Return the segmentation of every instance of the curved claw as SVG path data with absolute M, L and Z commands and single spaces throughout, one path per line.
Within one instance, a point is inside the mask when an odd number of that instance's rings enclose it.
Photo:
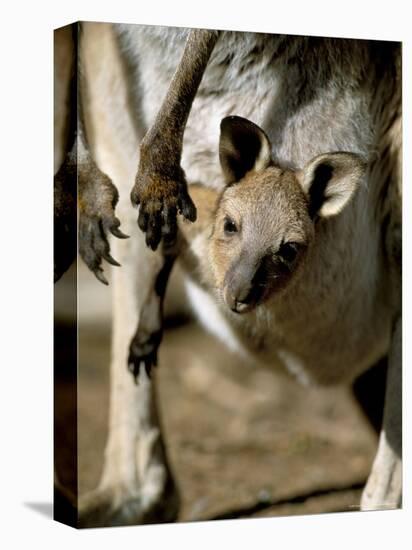
M 133 376 L 136 384 L 138 384 L 140 369 L 144 366 L 146 373 L 149 378 L 151 377 L 152 369 L 157 366 L 158 360 L 157 352 L 162 338 L 162 330 L 157 331 L 152 333 L 143 340 L 139 340 L 138 336 L 135 336 L 130 344 L 128 360 L 128 369 Z
M 162 232 L 162 236 L 166 244 L 170 245 L 174 243 L 176 239 L 177 231 L 177 209 L 175 206 L 169 207 L 166 206 L 164 209 L 162 214 L 163 218 L 163 222 L 161 230 Z
M 102 255 L 102 256 L 107 262 L 113 266 L 119 267 L 122 265 L 116 261 L 110 254 L 109 252 L 104 252 Z
M 145 371 L 149 379 L 151 378 L 151 369 L 156 366 L 156 363 L 154 361 L 153 364 L 149 358 L 148 358 L 144 360 Z
M 124 233 L 117 227 L 113 227 L 109 229 L 112 234 L 116 237 L 120 239 L 126 239 L 130 236 Z
M 108 287 L 109 283 L 104 275 L 104 273 L 102 269 L 100 268 L 93 270 L 93 272 L 98 280 Z
M 183 217 L 192 222 L 196 222 L 197 214 L 196 208 L 190 196 L 186 190 L 185 190 L 182 197 L 178 197 L 178 205 L 179 211 L 183 216 Z
M 139 227 L 141 231 L 146 232 L 148 225 L 149 220 L 149 216 L 147 212 L 144 210 L 143 206 L 140 206 L 139 211 L 137 222 Z
M 161 238 L 161 229 L 160 216 L 160 212 L 154 212 L 149 218 L 146 233 L 146 245 L 150 247 L 152 250 L 156 250 L 160 242 Z
M 128 235 L 124 233 L 120 230 L 121 221 L 116 217 L 112 216 L 107 219 L 103 219 L 103 225 L 106 232 L 109 232 L 114 236 L 120 239 L 124 239 L 129 238 L 129 235 Z
M 116 230 L 121 223 L 116 218 L 114 223 L 108 224 L 107 220 L 91 219 L 86 216 L 81 216 L 79 227 L 80 250 L 80 254 L 86 264 L 100 282 L 106 285 L 109 284 L 104 274 L 102 267 L 102 261 L 103 259 L 113 266 L 119 267 L 121 265 L 110 255 L 110 247 L 107 236 L 107 229 L 112 229 Z
M 134 379 L 135 384 L 138 385 L 139 385 L 140 364 L 140 363 L 136 365 L 133 361 L 129 359 L 128 365 L 128 369 L 129 371 L 132 375 Z

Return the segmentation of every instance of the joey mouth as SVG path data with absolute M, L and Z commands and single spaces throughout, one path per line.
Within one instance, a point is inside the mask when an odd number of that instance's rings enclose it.
M 231 291 L 230 286 L 226 285 L 223 291 L 224 302 L 233 313 L 242 314 L 247 313 L 253 310 L 265 300 L 267 293 L 265 288 L 261 286 L 255 286 L 245 295 L 237 298 Z

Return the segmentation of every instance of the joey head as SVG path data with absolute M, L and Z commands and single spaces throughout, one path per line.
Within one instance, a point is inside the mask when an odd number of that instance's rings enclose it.
M 248 312 L 277 293 L 286 291 L 307 256 L 311 246 L 316 246 L 317 220 L 338 215 L 343 210 L 355 193 L 364 172 L 364 164 L 360 157 L 352 153 L 344 152 L 325 153 L 314 158 L 301 170 L 283 169 L 272 161 L 270 142 L 264 131 L 253 123 L 243 118 L 233 116 L 222 119 L 220 141 L 220 160 L 226 183 L 226 187 L 218 202 L 209 250 L 215 286 L 221 299 L 232 311 L 240 314 Z

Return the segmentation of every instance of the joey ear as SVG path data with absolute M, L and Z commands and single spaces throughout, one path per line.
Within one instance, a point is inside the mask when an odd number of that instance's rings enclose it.
M 219 154 L 220 162 L 224 175 L 227 184 L 231 184 L 236 182 L 243 178 L 247 172 L 254 170 L 259 171 L 264 169 L 271 163 L 271 146 L 268 138 L 265 133 L 259 126 L 244 118 L 236 116 L 230 116 L 225 118 L 221 121 L 220 130 Z
M 358 154 L 342 152 L 319 155 L 310 161 L 302 170 L 297 173 L 298 178 L 303 189 L 309 199 L 309 212 L 311 217 L 318 215 L 322 217 L 330 217 L 336 215 L 342 211 L 354 194 L 358 186 L 359 182 L 365 171 L 366 164 Z

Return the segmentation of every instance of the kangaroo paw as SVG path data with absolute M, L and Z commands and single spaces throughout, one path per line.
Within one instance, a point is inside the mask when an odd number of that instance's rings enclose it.
M 118 238 L 125 238 L 129 237 L 119 230 L 120 222 L 114 213 L 118 198 L 118 191 L 109 178 L 104 174 L 90 161 L 79 170 L 79 251 L 82 258 L 88 267 L 103 284 L 108 284 L 102 268 L 102 259 L 115 266 L 121 265 L 111 256 L 108 238 L 110 233 Z
M 128 365 L 129 370 L 133 375 L 137 384 L 140 371 L 140 367 L 144 366 L 147 374 L 150 378 L 152 368 L 157 366 L 157 353 L 162 337 L 162 330 L 150 333 L 149 334 L 142 330 L 138 330 L 131 342 L 129 350 Z
M 147 173 L 139 171 L 131 195 L 131 201 L 134 206 L 140 206 L 138 220 L 139 227 L 146 235 L 146 243 L 152 250 L 156 250 L 161 240 L 168 245 L 175 244 L 177 233 L 177 217 L 179 213 L 188 220 L 194 222 L 196 218 L 196 208 L 188 192 L 183 170 L 173 178 L 154 172 Z

